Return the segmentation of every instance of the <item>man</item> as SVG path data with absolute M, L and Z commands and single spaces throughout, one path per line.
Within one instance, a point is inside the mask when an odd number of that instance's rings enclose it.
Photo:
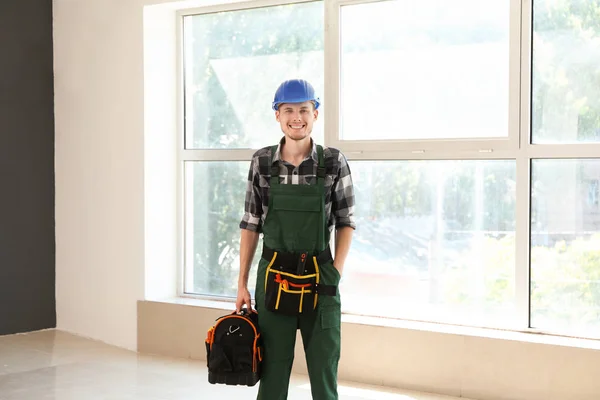
M 258 268 L 256 286 L 256 303 L 265 351 L 263 360 L 258 400 L 286 400 L 287 396 L 297 329 L 301 332 L 310 380 L 313 400 L 337 400 L 337 371 L 340 354 L 340 334 L 341 316 L 338 286 L 355 227 L 354 216 L 354 194 L 350 170 L 345 157 L 338 149 L 318 147 L 310 137 L 318 115 L 319 101 L 311 84 L 303 80 L 295 79 L 283 82 L 276 91 L 273 106 L 276 118 L 284 135 L 278 145 L 261 149 L 254 154 L 249 173 L 245 205 L 245 213 L 241 222 L 240 272 L 236 308 L 238 312 L 244 304 L 251 310 L 251 297 L 247 286 L 251 261 L 255 253 L 260 233 L 263 233 L 264 246 Z M 335 226 L 335 254 L 333 258 L 329 248 L 330 234 Z

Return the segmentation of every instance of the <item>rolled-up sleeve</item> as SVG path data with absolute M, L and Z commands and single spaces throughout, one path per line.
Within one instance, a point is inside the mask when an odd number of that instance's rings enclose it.
M 258 158 L 254 157 L 251 163 L 248 176 L 245 199 L 245 207 L 243 216 L 239 226 L 241 229 L 245 229 L 257 232 L 261 232 L 262 201 L 259 183 L 260 178 L 258 166 Z
M 335 218 L 335 228 L 337 229 L 348 226 L 356 230 L 356 225 L 354 215 L 354 208 L 355 200 L 353 183 L 350 168 L 344 155 L 340 151 L 338 158 L 339 167 L 337 176 L 332 189 L 332 212 Z

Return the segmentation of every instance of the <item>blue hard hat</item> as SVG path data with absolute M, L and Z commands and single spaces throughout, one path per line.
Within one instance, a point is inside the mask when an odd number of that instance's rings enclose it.
M 315 96 L 315 91 L 312 85 L 305 80 L 299 79 L 285 80 L 277 89 L 272 106 L 273 110 L 277 111 L 281 103 L 302 103 L 308 101 L 314 101 L 315 105 L 315 109 L 318 109 L 320 102 L 319 98 Z

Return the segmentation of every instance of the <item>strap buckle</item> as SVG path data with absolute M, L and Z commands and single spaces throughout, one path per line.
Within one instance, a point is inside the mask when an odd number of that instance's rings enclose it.
M 298 259 L 298 261 L 296 273 L 298 275 L 302 275 L 305 271 L 305 266 L 308 254 L 306 252 L 302 252 L 304 253 L 301 253 Z

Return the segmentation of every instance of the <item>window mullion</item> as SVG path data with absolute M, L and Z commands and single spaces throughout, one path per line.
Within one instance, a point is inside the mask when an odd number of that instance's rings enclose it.
M 339 134 L 340 130 L 340 56 L 341 52 L 340 43 L 340 27 L 339 23 L 340 17 L 340 5 L 335 1 L 328 1 L 326 0 L 324 4 L 324 75 L 325 79 L 324 92 L 326 113 L 324 120 L 324 129 L 325 145 L 340 148 Z
M 531 119 L 531 58 L 532 48 L 531 44 L 532 18 L 532 11 L 531 2 L 527 0 L 520 0 L 520 22 L 519 36 L 520 40 L 519 53 L 519 96 L 515 105 L 518 109 L 518 131 L 516 136 L 519 141 L 519 148 L 516 169 L 516 222 L 515 245 L 515 281 L 516 329 L 530 329 L 530 296 L 531 292 L 530 277 L 530 267 L 531 185 L 531 159 L 530 155 Z
M 517 159 L 516 170 L 516 207 L 515 258 L 515 306 L 516 312 L 515 329 L 528 329 L 530 325 L 530 217 L 530 197 L 531 175 L 531 163 L 529 158 L 522 153 Z
M 509 113 L 508 123 L 510 148 L 517 149 L 522 146 L 520 133 L 524 132 L 521 123 L 524 113 L 523 104 L 529 102 L 530 80 L 529 76 L 525 76 L 524 72 L 529 74 L 530 56 L 530 50 L 531 46 L 530 41 L 530 13 L 526 9 L 528 0 L 511 0 L 510 5 L 509 56 L 509 103 L 508 107 Z

